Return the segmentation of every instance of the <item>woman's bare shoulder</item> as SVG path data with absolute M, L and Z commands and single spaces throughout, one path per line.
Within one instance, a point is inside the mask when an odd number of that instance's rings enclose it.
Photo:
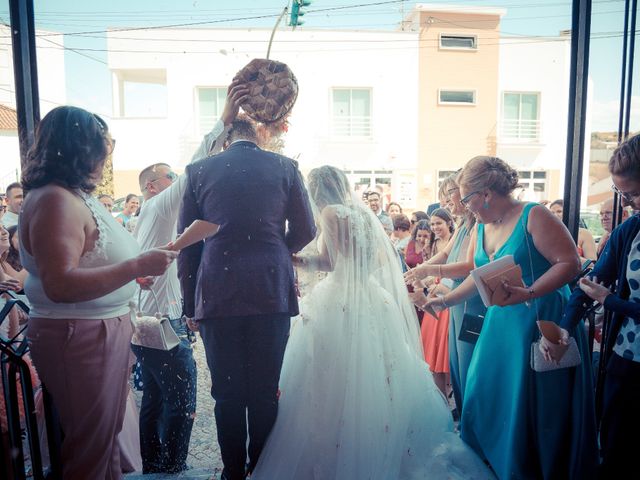
M 23 209 L 23 213 L 27 213 L 31 210 L 40 210 L 41 207 L 46 205 L 47 209 L 51 209 L 55 210 L 61 208 L 75 208 L 80 205 L 81 201 L 79 195 L 61 186 L 53 184 L 50 184 L 30 191 L 25 198 Z

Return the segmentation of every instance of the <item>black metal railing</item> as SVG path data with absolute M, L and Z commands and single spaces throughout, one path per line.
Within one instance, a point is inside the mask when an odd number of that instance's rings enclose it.
M 0 366 L 2 381 L 2 397 L 0 401 L 4 402 L 6 409 L 7 432 L 3 432 L 0 441 L 0 476 L 7 479 L 22 480 L 27 479 L 27 463 L 25 459 L 29 459 L 31 475 L 36 480 L 54 480 L 61 479 L 60 446 L 61 435 L 58 421 L 49 396 L 42 386 L 43 412 L 45 419 L 49 460 L 48 465 L 44 465 L 39 433 L 45 433 L 39 431 L 33 378 L 28 360 L 29 348 L 25 334 L 26 323 L 16 332 L 10 332 L 6 336 L 0 333 Z M 7 299 L 0 313 L 0 326 L 9 322 L 11 313 L 28 315 L 29 307 L 11 292 L 0 292 Z M 26 442 L 29 456 L 25 456 L 23 433 L 26 434 Z

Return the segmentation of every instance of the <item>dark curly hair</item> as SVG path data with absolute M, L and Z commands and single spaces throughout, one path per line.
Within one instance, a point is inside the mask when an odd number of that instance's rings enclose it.
M 96 187 L 92 175 L 100 167 L 111 152 L 113 144 L 109 136 L 107 123 L 98 116 L 80 108 L 69 106 L 61 106 L 50 111 L 37 126 L 34 144 L 27 154 L 27 163 L 22 175 L 22 184 L 25 192 L 54 182 L 68 189 L 80 189 L 90 194 Z

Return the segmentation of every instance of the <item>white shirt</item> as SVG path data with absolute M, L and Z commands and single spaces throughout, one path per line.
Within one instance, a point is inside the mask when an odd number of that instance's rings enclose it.
M 14 213 L 7 210 L 4 214 L 0 219 L 0 224 L 1 224 L 6 228 L 8 228 L 14 226 L 18 224 L 19 215 Z
M 134 235 L 143 251 L 165 245 L 176 239 L 176 224 L 183 196 L 188 183 L 186 174 L 181 174 L 172 185 L 156 195 L 144 201 L 142 205 L 135 230 Z M 168 314 L 170 318 L 174 319 L 182 317 L 181 291 L 177 273 L 176 261 L 172 263 L 164 275 L 155 278 L 152 288 L 158 299 L 159 305 L 156 304 L 152 294 L 143 291 L 140 309 L 147 314 Z M 211 132 L 205 136 L 201 144 L 192 157 L 191 163 L 216 153 L 221 150 L 224 137 L 227 130 L 220 119 L 214 126 Z
M 131 281 L 119 288 L 97 299 L 73 303 L 54 303 L 46 296 L 35 260 L 20 244 L 20 254 L 23 265 L 29 274 L 23 287 L 31 306 L 30 317 L 36 317 L 58 319 L 106 319 L 124 315 L 130 312 L 129 303 L 135 294 L 136 288 L 135 282 Z M 95 197 L 80 191 L 80 195 L 91 212 L 98 228 L 98 238 L 93 249 L 83 254 L 79 261 L 79 268 L 92 268 L 116 264 L 137 256 L 140 252 L 139 246 L 131 236 L 113 217 Z

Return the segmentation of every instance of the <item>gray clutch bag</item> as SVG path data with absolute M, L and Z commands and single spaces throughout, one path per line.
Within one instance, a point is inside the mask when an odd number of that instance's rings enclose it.
M 581 356 L 574 338 L 570 336 L 568 343 L 568 348 L 567 350 L 558 363 L 546 360 L 539 348 L 540 341 L 533 342 L 531 345 L 531 356 L 530 363 L 533 370 L 537 372 L 543 372 L 578 366 L 581 362 Z

